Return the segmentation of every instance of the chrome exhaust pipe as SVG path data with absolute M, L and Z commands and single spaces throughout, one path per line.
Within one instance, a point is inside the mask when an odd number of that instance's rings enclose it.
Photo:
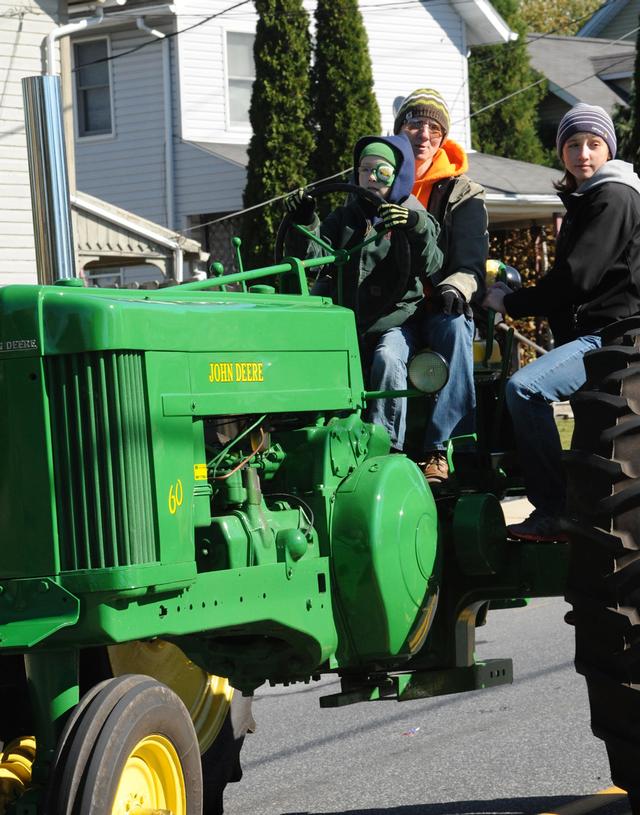
M 51 285 L 57 280 L 75 277 L 75 260 L 68 174 L 63 127 L 60 77 L 52 75 L 26 76 L 22 81 L 35 246 L 38 285 Z

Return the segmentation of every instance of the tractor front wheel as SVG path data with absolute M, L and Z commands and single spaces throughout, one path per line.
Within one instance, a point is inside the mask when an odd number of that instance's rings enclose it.
M 133 815 L 159 811 L 179 815 L 200 815 L 202 808 L 202 775 L 197 736 L 187 709 L 177 695 L 164 685 L 147 677 L 129 676 L 106 681 L 97 692 L 90 692 L 89 704 L 80 703 L 80 713 L 66 738 L 56 767 L 58 804 L 54 811 L 71 815 Z

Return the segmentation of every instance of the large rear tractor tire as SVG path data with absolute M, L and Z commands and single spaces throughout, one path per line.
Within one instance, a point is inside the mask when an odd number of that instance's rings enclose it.
M 201 753 L 205 753 L 215 742 L 228 714 L 234 690 L 226 678 L 210 674 L 189 660 L 179 647 L 161 638 L 150 641 L 135 641 L 108 647 L 109 660 L 114 677 L 129 674 L 143 674 L 157 679 L 176 693 L 188 709 L 198 736 Z
M 210 674 L 195 664 L 175 645 L 161 639 L 150 641 L 135 641 L 107 648 L 113 675 L 119 676 L 129 673 L 144 674 L 160 681 L 176 693 L 187 707 L 195 727 L 202 756 L 204 815 L 220 815 L 223 811 L 223 794 L 228 783 L 240 781 L 242 775 L 240 756 L 245 734 L 255 728 L 252 712 L 252 696 L 244 696 L 230 685 L 227 679 Z
M 640 318 L 633 318 L 603 332 L 603 347 L 584 356 L 588 382 L 572 399 L 575 423 L 571 452 L 566 454 L 570 544 L 570 559 L 566 598 L 573 606 L 576 648 L 575 666 L 587 681 L 593 733 L 605 742 L 614 783 L 629 792 L 635 815 L 640 815 Z
M 201 756 L 203 773 L 203 815 L 223 815 L 223 794 L 228 783 L 241 781 L 242 775 L 240 755 L 246 733 L 255 731 L 255 723 L 252 713 L 252 696 L 244 696 L 241 692 L 236 690 L 231 701 L 230 709 L 219 733 L 210 748 Z

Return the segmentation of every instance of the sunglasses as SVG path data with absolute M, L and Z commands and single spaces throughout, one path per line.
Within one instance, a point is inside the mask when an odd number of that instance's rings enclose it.
M 391 165 L 385 162 L 381 162 L 372 167 L 359 166 L 358 171 L 361 174 L 366 174 L 367 177 L 374 176 L 377 182 L 385 185 L 389 185 L 393 182 L 395 175 L 395 168 Z

